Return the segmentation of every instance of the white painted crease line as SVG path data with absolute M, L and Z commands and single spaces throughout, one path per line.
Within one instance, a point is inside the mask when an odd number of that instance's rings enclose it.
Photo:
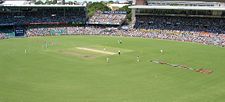
M 99 50 L 88 48 L 81 47 L 77 47 L 77 49 L 89 51 L 100 53 L 105 54 L 111 55 L 115 55 L 117 53 L 105 51 Z

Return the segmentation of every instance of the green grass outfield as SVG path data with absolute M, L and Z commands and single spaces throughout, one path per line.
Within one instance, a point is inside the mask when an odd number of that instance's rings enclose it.
M 213 46 L 208 46 L 192 43 L 137 38 L 110 37 L 90 36 L 65 36 L 61 37 L 42 37 L 0 40 L 0 102 L 225 102 L 225 48 Z M 165 65 L 151 63 L 150 60 L 160 60 L 176 64 L 181 64 L 193 67 L 194 69 L 201 68 L 207 68 L 214 71 L 211 75 L 194 72 L 189 70 L 180 69 Z M 117 53 L 119 49 L 121 52 L 121 56 L 117 55 L 112 55 L 96 52 L 78 49 L 76 47 L 81 47 Z M 135 61 L 137 56 L 140 56 L 140 62 Z M 105 62 L 107 57 L 110 59 L 110 63 Z M 122 40 L 123 44 L 118 44 L 118 40 Z M 164 54 L 159 53 L 162 48 L 164 50 Z

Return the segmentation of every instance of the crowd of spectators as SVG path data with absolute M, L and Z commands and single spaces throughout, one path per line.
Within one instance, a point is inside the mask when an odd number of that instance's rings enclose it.
M 120 25 L 124 22 L 126 18 L 126 14 L 122 13 L 105 13 L 101 11 L 96 12 L 90 19 L 89 18 L 88 24 L 107 24 L 116 25 Z
M 225 35 L 223 34 L 219 34 L 204 32 L 187 31 L 173 30 L 166 30 L 152 29 L 148 30 L 140 29 L 135 29 L 123 30 L 116 28 L 111 27 L 104 28 L 106 27 L 96 27 L 90 26 L 92 27 L 63 27 L 43 28 L 32 28 L 27 31 L 28 36 L 43 36 L 52 35 L 51 32 L 58 32 L 58 33 L 54 33 L 54 35 L 101 35 L 116 36 L 120 36 L 139 37 L 148 38 L 159 39 L 163 39 L 180 41 L 185 42 L 194 42 L 203 44 L 208 45 L 225 46 Z M 62 31 L 61 34 L 59 34 L 59 30 L 60 31 Z
M 136 22 L 134 28 L 125 30 L 113 27 L 87 26 L 82 27 L 66 26 L 61 25 L 61 26 L 36 26 L 31 27 L 31 26 L 26 29 L 26 34 L 28 37 L 35 36 L 45 36 L 66 35 L 101 35 L 118 36 L 141 37 L 145 38 L 162 39 L 173 40 L 185 42 L 194 42 L 209 45 L 225 46 L 225 19 L 213 18 L 206 18 L 188 17 L 184 17 L 152 16 L 136 16 Z M 115 23 L 122 22 L 126 17 L 126 15 L 122 13 L 108 13 L 98 12 L 91 18 L 90 18 L 89 22 L 96 23 L 96 22 L 101 23 L 112 23 L 117 24 Z M 47 22 L 49 21 L 54 22 L 61 21 L 65 22 L 70 20 L 73 21 L 76 19 L 85 19 L 81 16 L 77 18 L 73 16 L 63 19 L 63 16 L 58 18 L 53 16 L 54 19 L 49 20 L 48 18 L 43 17 L 42 20 L 30 17 L 26 17 L 28 19 L 23 21 L 36 23 L 36 21 Z M 7 35 L 6 32 L 0 32 L 0 38 L 3 38 Z M 21 18 L 18 18 L 18 22 L 20 22 Z M 29 21 L 29 18 L 33 20 Z M 1 22 L 1 18 L 0 21 L 1 23 L 5 21 Z
M 5 39 L 9 37 L 13 37 L 11 36 L 15 35 L 14 30 L 9 28 L 0 27 L 0 39 Z
M 189 31 L 205 32 L 209 32 L 219 34 L 225 34 L 225 19 L 221 18 L 208 18 L 190 17 L 186 17 L 168 16 L 137 16 L 136 18 L 136 22 L 134 27 L 137 29 L 161 29 L 172 30 Z
M 1 34 L 0 32 L 0 39 L 5 39 L 6 38 L 5 34 Z
M 85 17 L 76 16 L 70 17 L 53 17 L 55 16 L 49 17 L 15 17 L 9 16 L 11 17 L 7 16 L 0 16 L 0 25 L 22 25 L 37 24 L 51 24 L 64 23 L 62 24 L 73 23 L 84 24 L 86 19 Z
M 41 9 L 41 8 L 34 12 L 34 10 L 32 9 L 29 11 L 23 12 L 25 11 L 21 11 L 21 13 L 12 12 L 8 13 L 7 12 L 3 13 L 1 11 L 0 16 L 0 25 L 21 25 L 38 24 L 53 24 L 62 23 L 66 24 L 71 23 L 75 23 L 79 24 L 80 23 L 85 24 L 86 20 L 86 13 L 82 10 L 71 9 L 67 10 L 67 9 L 64 10 L 59 8 L 55 9 L 51 8 L 47 9 Z
M 28 28 L 27 33 L 26 31 L 28 37 L 29 36 L 43 36 L 58 35 L 62 35 L 67 34 L 67 28 L 65 27 L 36 27 L 38 28 L 32 27 L 34 28 Z
M 111 27 L 96 27 L 90 26 L 92 27 L 35 27 L 27 29 L 27 36 L 42 36 L 59 35 L 116 35 L 117 30 L 118 32 L 117 28 Z

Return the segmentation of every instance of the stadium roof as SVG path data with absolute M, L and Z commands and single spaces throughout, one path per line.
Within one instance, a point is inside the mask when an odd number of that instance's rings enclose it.
M 225 0 L 155 0 L 153 1 L 190 1 L 203 2 L 225 2 Z M 146 0 L 149 1 L 150 1 L 150 0 Z M 152 2 L 153 0 L 151 0 Z
M 134 8 L 139 9 L 166 9 L 170 10 L 168 9 L 175 10 L 206 10 L 221 11 L 225 11 L 225 7 L 211 7 L 203 6 L 205 7 L 193 6 L 156 6 L 142 5 L 134 5 L 136 6 L 131 6 L 128 8 L 136 9 Z
M 29 4 L 29 1 L 21 0 L 16 0 L 10 1 L 6 0 L 8 1 L 4 1 L 3 5 L 24 5 Z
M 0 5 L 0 7 L 87 7 L 84 5 Z
M 188 3 L 186 4 L 193 3 L 198 3 L 207 4 L 216 3 L 220 3 L 222 2 L 217 2 L 213 1 L 209 2 L 201 1 L 186 1 L 188 0 L 182 1 L 177 0 L 175 1 L 168 1 L 164 0 L 166 1 L 153 0 L 149 0 L 146 2 L 150 3 L 154 2 L 163 3 Z
M 57 5 L 59 4 L 51 5 L 39 5 L 31 4 L 30 1 L 24 0 L 8 0 L 4 2 L 5 3 L 0 4 L 0 7 L 86 7 L 86 5 Z

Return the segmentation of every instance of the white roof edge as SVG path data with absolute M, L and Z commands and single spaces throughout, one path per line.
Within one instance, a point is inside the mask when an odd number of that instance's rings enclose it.
M 169 0 L 171 1 L 161 1 L 153 0 L 151 1 L 146 1 L 149 2 L 169 2 L 174 3 L 172 2 L 177 3 L 181 2 L 186 3 L 225 3 L 223 2 L 219 2 L 211 1 L 213 2 L 203 1 L 196 1 L 198 0 L 194 1 L 187 1 L 189 0 L 185 1 L 178 1 L 180 0 L 173 1 Z
M 182 10 L 210 10 L 221 11 L 225 11 L 225 7 L 205 7 L 207 6 L 203 7 L 189 6 L 156 6 L 142 5 L 137 5 L 133 6 L 129 6 L 129 8 L 134 9 L 167 9 Z
M 87 7 L 84 5 L 0 5 L 0 7 Z

